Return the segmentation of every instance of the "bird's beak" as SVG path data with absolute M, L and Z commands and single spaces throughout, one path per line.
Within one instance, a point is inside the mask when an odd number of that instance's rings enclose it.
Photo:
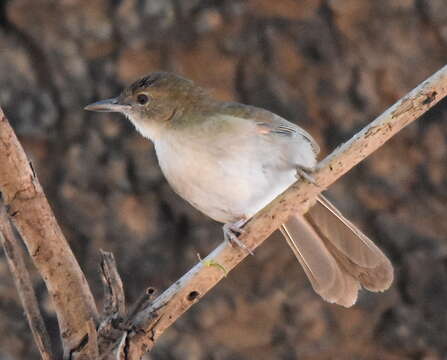
M 84 107 L 84 110 L 100 112 L 124 112 L 130 108 L 130 105 L 122 104 L 121 104 L 118 98 L 109 98 L 111 99 L 102 100 L 88 105 Z

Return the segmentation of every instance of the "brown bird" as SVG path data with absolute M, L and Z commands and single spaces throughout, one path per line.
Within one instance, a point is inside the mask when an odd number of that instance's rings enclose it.
M 217 100 L 191 81 L 171 73 L 156 72 L 139 80 L 124 90 L 118 97 L 97 102 L 86 106 L 85 110 L 123 113 L 143 136 L 153 141 L 160 166 L 168 182 L 176 192 L 193 206 L 216 221 L 224 223 L 224 235 L 229 240 L 240 244 L 235 234 L 246 221 L 296 181 L 297 176 L 312 177 L 308 175 L 315 166 L 319 147 L 311 135 L 298 126 L 266 110 L 247 105 Z M 326 198 L 320 196 L 315 206 L 304 216 L 297 214 L 291 217 L 280 229 L 301 264 L 315 291 L 327 301 L 348 307 L 356 302 L 358 291 L 361 287 L 371 291 L 383 291 L 389 288 L 393 279 L 393 269 L 389 260 L 373 242 L 339 212 Z

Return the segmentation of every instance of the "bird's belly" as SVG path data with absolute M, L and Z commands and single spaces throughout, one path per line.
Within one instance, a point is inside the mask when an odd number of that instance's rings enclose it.
M 242 157 L 236 152 L 230 152 L 236 156 L 227 156 L 217 157 L 206 151 L 199 152 L 189 148 L 185 149 L 174 156 L 172 147 L 155 146 L 162 171 L 173 189 L 193 206 L 208 216 L 219 222 L 232 222 L 242 218 L 249 218 L 261 209 L 295 181 L 295 172 L 293 168 L 279 171 L 269 167 L 259 156 L 250 156 L 246 151 Z

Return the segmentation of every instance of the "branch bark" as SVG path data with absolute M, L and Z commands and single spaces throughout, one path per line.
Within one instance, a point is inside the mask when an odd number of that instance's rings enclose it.
M 6 213 L 0 201 L 0 241 L 2 244 L 6 258 L 24 309 L 28 322 L 41 357 L 45 360 L 52 360 L 56 359 L 52 352 L 51 342 L 43 319 L 39 308 L 38 303 L 26 265 L 24 258 L 24 253 L 18 239 L 15 235 Z
M 92 320 L 96 323 L 98 316 L 94 300 L 84 275 L 59 227 L 39 182 L 17 138 L 0 108 L 0 192 L 11 220 L 20 234 L 36 267 L 42 276 L 45 282 L 56 311 L 65 353 L 65 357 L 70 356 L 72 349 L 78 349 L 82 353 L 80 346 L 88 335 Z
M 302 179 L 298 181 L 248 222 L 240 239 L 248 248 L 254 250 L 294 213 L 304 214 L 314 203 L 318 194 L 323 191 L 349 170 L 376 150 L 393 136 L 436 104 L 447 94 L 447 66 L 445 66 L 392 106 L 362 130 L 320 162 L 313 174 L 317 186 Z M 160 335 L 186 311 L 217 284 L 231 270 L 249 254 L 244 250 L 230 247 L 226 243 L 222 243 L 202 261 L 196 265 L 155 300 L 152 305 L 138 314 L 133 325 L 135 331 L 126 333 L 126 354 L 119 354 L 121 359 L 140 359 L 145 352 L 151 349 Z M 123 337 L 119 341 L 123 343 Z
M 119 275 L 114 257 L 112 253 L 100 250 L 101 256 L 101 261 L 100 265 L 104 290 L 104 304 L 103 317 L 117 316 L 123 319 L 125 315 L 125 296 L 122 281 Z

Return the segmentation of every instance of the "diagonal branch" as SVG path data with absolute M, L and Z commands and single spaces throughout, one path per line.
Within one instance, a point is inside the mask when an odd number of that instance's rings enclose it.
M 314 203 L 317 195 L 357 164 L 376 150 L 398 132 L 432 107 L 447 94 L 447 66 L 445 66 L 400 100 L 353 137 L 320 162 L 313 175 L 318 186 L 301 179 L 251 219 L 240 239 L 248 248 L 254 249 L 258 246 L 294 213 L 304 214 Z M 246 251 L 229 247 L 226 243 L 222 243 L 205 259 L 196 265 L 155 300 L 152 305 L 139 313 L 135 320 L 133 332 L 127 332 L 126 353 L 120 355 L 119 359 L 138 359 L 147 351 L 151 349 L 160 335 L 186 311 L 217 284 L 225 275 L 226 271 L 230 271 L 248 255 Z
M 57 315 L 66 357 L 75 349 L 86 348 L 85 341 L 91 328 L 91 320 L 97 321 L 97 312 L 94 300 L 84 275 L 77 262 L 56 220 L 39 182 L 17 138 L 0 108 L 0 192 L 11 220 L 20 234 L 36 267 L 42 276 L 46 284 Z
M 26 266 L 24 258 L 24 253 L 18 239 L 14 233 L 6 213 L 0 201 L 0 238 L 8 263 L 11 272 L 25 312 L 28 322 L 41 357 L 45 360 L 51 360 L 55 359 L 52 350 L 50 338 L 40 311 L 29 273 Z

